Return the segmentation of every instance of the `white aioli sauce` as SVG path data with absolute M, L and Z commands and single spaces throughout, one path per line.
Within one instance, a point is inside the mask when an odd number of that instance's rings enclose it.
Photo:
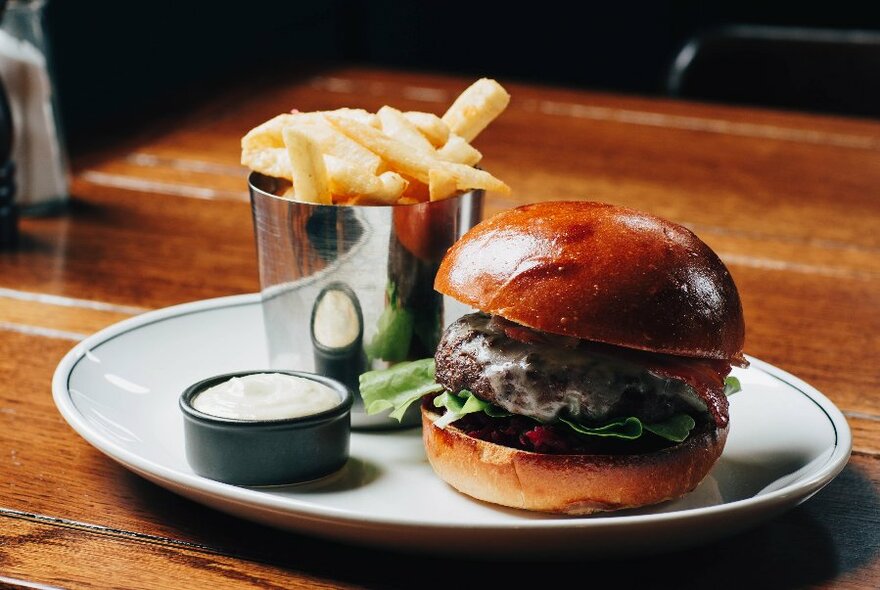
M 245 420 L 270 420 L 300 417 L 318 413 L 337 406 L 342 402 L 339 394 L 331 388 L 312 380 L 279 373 L 263 373 L 236 377 L 207 389 L 196 396 L 191 404 L 195 409 L 206 414 L 218 417 Z

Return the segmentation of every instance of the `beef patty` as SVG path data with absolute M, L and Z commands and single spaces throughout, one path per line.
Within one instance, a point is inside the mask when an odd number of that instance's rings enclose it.
M 524 415 L 546 422 L 562 417 L 588 425 L 602 423 L 616 417 L 634 416 L 649 424 L 663 421 L 679 411 L 695 415 L 706 412 L 706 405 L 685 382 L 654 375 L 642 366 L 603 350 L 598 352 L 583 341 L 541 333 L 483 313 L 475 313 L 462 317 L 447 328 L 435 353 L 437 381 L 451 391 L 469 390 L 478 397 L 512 413 Z

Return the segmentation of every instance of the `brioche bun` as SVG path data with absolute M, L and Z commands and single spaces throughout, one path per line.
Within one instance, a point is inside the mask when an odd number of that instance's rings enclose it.
M 452 425 L 440 429 L 432 423 L 440 416 L 424 403 L 421 407 L 424 444 L 429 461 L 437 476 L 462 493 L 481 500 L 509 507 L 543 512 L 573 515 L 583 515 L 651 505 L 679 497 L 693 490 L 706 476 L 722 452 L 729 428 L 717 429 L 708 423 L 693 432 L 684 442 L 655 452 L 632 455 L 558 455 L 537 453 L 515 449 L 474 438 Z
M 479 310 L 545 332 L 660 353 L 727 360 L 740 359 L 745 334 L 741 302 L 730 273 L 716 254 L 687 228 L 646 213 L 602 203 L 579 201 L 575 202 L 543 202 L 505 211 L 476 225 L 448 250 L 435 279 L 435 289 Z

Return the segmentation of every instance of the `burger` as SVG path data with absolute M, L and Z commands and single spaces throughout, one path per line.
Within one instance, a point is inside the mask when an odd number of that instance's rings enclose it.
M 728 395 L 740 388 L 730 369 L 748 365 L 743 355 L 744 323 L 740 298 L 730 273 L 718 256 L 687 228 L 644 212 L 600 202 L 541 202 L 506 211 L 477 224 L 447 251 L 436 274 L 435 289 L 476 310 L 453 321 L 445 330 L 433 358 L 400 364 L 361 375 L 360 384 L 367 412 L 391 411 L 399 419 L 411 404 L 419 403 L 426 456 L 438 476 L 460 492 L 489 503 L 535 511 L 580 515 L 652 505 L 685 495 L 701 482 L 721 455 L 729 430 Z

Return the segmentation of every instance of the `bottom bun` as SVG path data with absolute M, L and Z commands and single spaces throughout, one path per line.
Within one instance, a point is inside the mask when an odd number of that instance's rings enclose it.
M 726 442 L 729 427 L 719 430 L 709 423 L 695 431 L 682 443 L 651 453 L 628 455 L 558 455 L 529 452 L 499 445 L 472 437 L 452 425 L 441 429 L 432 424 L 440 415 L 422 405 L 423 438 L 429 462 L 438 476 L 460 492 L 481 500 L 505 506 L 535 511 L 581 515 L 651 505 L 679 497 L 691 491 L 703 480 L 719 457 Z

